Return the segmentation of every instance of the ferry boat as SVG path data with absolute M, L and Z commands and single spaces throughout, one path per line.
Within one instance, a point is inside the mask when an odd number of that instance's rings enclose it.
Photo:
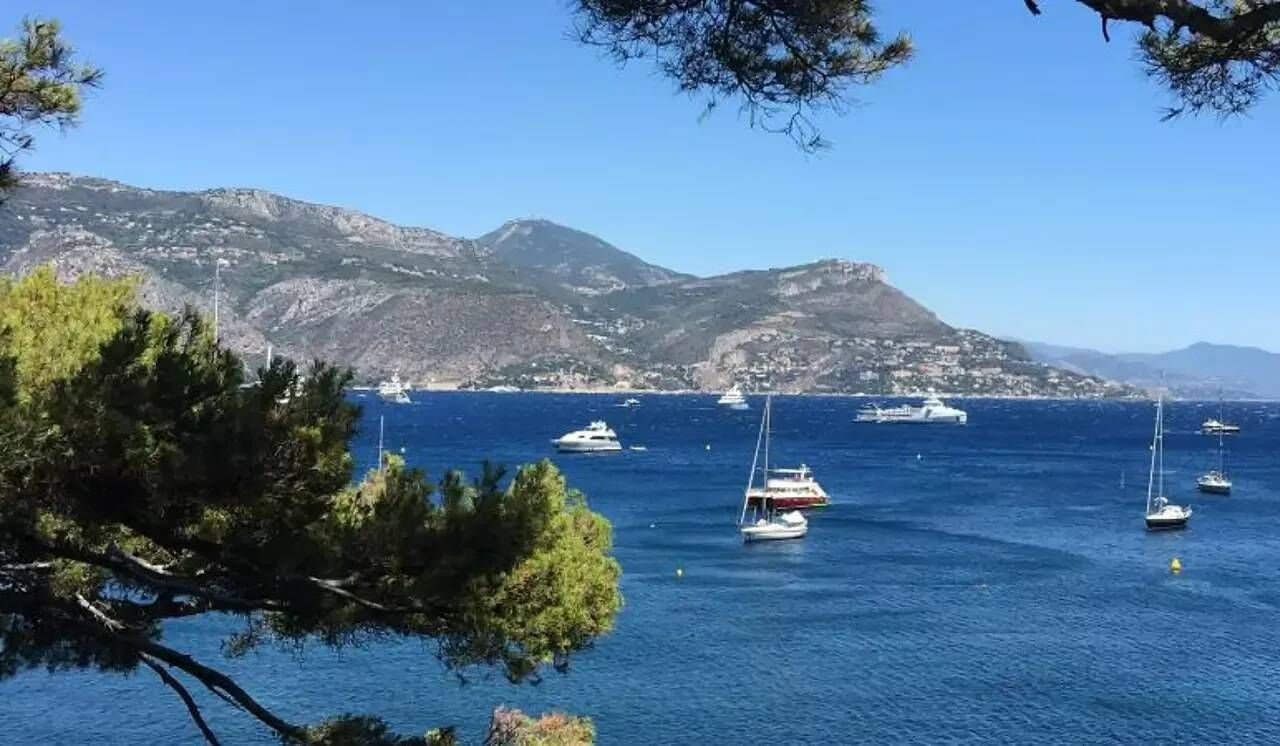
M 568 453 L 617 452 L 623 450 L 616 434 L 604 421 L 593 421 L 586 428 L 568 433 L 552 441 L 558 451 Z
M 897 407 L 881 408 L 875 404 L 859 409 L 855 418 L 856 422 L 907 424 L 967 424 L 967 413 L 960 409 L 948 406 L 931 390 L 921 406 L 902 405 Z
M 378 389 L 378 393 L 383 399 L 403 404 L 411 402 L 409 395 L 411 388 L 408 384 L 400 379 L 398 372 L 394 372 L 390 380 L 386 380 L 379 383 Z
M 749 408 L 747 400 L 736 383 L 717 400 L 717 404 L 736 410 L 744 410 Z

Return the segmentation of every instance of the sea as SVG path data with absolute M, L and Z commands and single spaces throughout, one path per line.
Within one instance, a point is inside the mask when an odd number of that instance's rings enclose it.
M 1173 501 L 1194 506 L 1188 530 L 1148 534 L 1143 525 L 1154 411 L 1151 402 L 954 399 L 970 415 L 967 427 L 856 424 L 857 398 L 785 396 L 774 398 L 771 460 L 777 465 L 807 464 L 834 498 L 832 506 L 810 514 L 810 533 L 802 540 L 744 546 L 735 530 L 764 402 L 753 396 L 749 412 L 722 409 L 711 396 L 640 394 L 638 408 L 621 408 L 622 396 L 419 392 L 411 405 L 392 405 L 363 394 L 363 430 L 352 446 L 362 471 L 375 465 L 380 417 L 387 448 L 436 477 L 451 467 L 477 471 L 484 457 L 511 466 L 551 457 L 612 523 L 625 603 L 613 632 L 573 658 L 568 673 L 546 672 L 537 684 L 510 685 L 496 670 L 447 671 L 428 642 L 390 640 L 359 649 L 269 648 L 240 659 L 224 659 L 218 641 L 236 622 L 221 617 L 170 624 L 165 640 L 230 673 L 250 693 L 288 719 L 308 723 L 339 713 L 377 713 L 404 734 L 452 724 L 466 741 L 478 742 L 495 705 L 591 716 L 601 744 L 1086 743 L 1280 743 L 1280 403 L 1226 403 L 1225 414 L 1243 430 L 1225 440 L 1235 489 L 1229 497 L 1198 495 L 1193 480 L 1216 461 L 1217 438 L 1197 433 L 1202 420 L 1218 415 L 1218 402 L 1171 402 L 1167 406 L 1166 481 Z M 0 744 L 197 744 L 203 742 L 177 698 L 145 668 L 131 675 L 32 670 L 0 682 Z M 611 455 L 555 455 L 550 440 L 599 418 L 615 428 L 628 451 Z M 268 744 L 277 742 L 251 718 L 196 691 L 223 743 Z

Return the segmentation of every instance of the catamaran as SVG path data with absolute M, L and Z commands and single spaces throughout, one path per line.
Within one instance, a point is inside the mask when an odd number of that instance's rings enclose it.
M 1164 423 L 1163 412 L 1163 398 L 1161 394 L 1157 403 L 1155 429 L 1151 450 L 1151 460 L 1145 517 L 1147 530 L 1184 529 L 1192 513 L 1191 507 L 1171 504 L 1164 493 L 1163 442 Z
M 808 522 L 798 510 L 786 510 L 777 504 L 768 494 L 769 471 L 769 441 L 771 410 L 771 398 L 767 396 L 757 442 L 738 526 L 740 534 L 745 542 L 781 540 L 801 538 L 807 534 Z M 755 488 L 757 466 L 762 466 L 764 487 L 760 489 Z M 763 462 L 760 461 L 763 447 Z M 752 515 L 748 521 L 748 510 Z
M 623 450 L 616 434 L 604 421 L 593 421 L 586 428 L 568 433 L 552 441 L 559 452 L 574 453 L 617 452 Z
M 748 402 L 736 382 L 717 401 L 718 404 L 736 410 L 744 410 L 749 408 Z
M 859 409 L 854 421 L 868 423 L 923 424 L 967 424 L 967 415 L 965 411 L 946 405 L 931 389 L 921 406 L 900 405 L 896 407 L 882 408 L 875 404 Z
M 1225 467 L 1225 451 L 1223 437 L 1221 430 L 1218 434 L 1219 438 L 1218 449 L 1218 460 L 1217 467 L 1201 475 L 1197 480 L 1197 487 L 1199 491 L 1211 494 L 1229 495 L 1231 491 L 1232 483 Z

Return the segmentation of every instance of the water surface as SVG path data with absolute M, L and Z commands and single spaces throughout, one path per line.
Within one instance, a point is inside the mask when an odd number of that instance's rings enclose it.
M 774 461 L 810 464 L 836 503 L 813 517 L 806 540 L 743 547 L 733 527 L 750 463 L 761 401 L 748 413 L 722 410 L 711 397 L 641 395 L 638 409 L 617 408 L 622 397 L 527 394 L 418 393 L 414 405 L 393 406 L 366 397 L 366 429 L 354 447 L 364 469 L 376 463 L 377 415 L 385 414 L 387 446 L 436 476 L 446 466 L 474 467 L 482 456 L 513 465 L 551 455 L 549 439 L 601 417 L 641 452 L 556 459 L 568 476 L 613 523 L 626 603 L 615 632 L 578 657 L 568 675 L 550 674 L 537 686 L 511 686 L 497 674 L 460 683 L 418 642 L 333 653 L 316 646 L 301 657 L 274 650 L 227 662 L 217 652 L 218 619 L 174 625 L 166 638 L 232 673 L 253 694 L 291 720 L 311 721 L 340 712 L 377 712 L 406 733 L 450 723 L 474 740 L 497 703 L 535 711 L 561 709 L 594 717 L 602 744 L 806 743 L 1280 742 L 1280 410 L 1276 404 L 1229 404 L 1227 417 L 1242 424 L 1243 434 L 1228 439 L 1236 492 L 1229 498 L 1196 495 L 1194 477 L 1212 462 L 1216 440 L 1194 432 L 1218 404 L 1174 403 L 1167 411 L 1166 459 L 1171 495 L 1195 506 L 1191 529 L 1149 536 L 1141 525 L 1153 412 L 1149 403 L 955 400 L 971 414 L 967 428 L 855 425 L 856 399 L 784 397 L 775 401 Z M 128 677 L 36 671 L 0 683 L 0 743 L 200 743 L 180 703 L 147 672 Z M 208 718 L 227 743 L 274 743 L 264 728 L 205 697 Z M 1176 555 L 1186 569 L 1177 577 L 1167 569 Z

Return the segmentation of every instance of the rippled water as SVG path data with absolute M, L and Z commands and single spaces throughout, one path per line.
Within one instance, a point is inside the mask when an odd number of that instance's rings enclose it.
M 614 633 L 577 658 L 569 675 L 550 674 L 539 686 L 511 686 L 499 677 L 473 678 L 463 686 L 416 642 L 334 653 L 316 647 L 301 658 L 281 650 L 224 663 L 217 654 L 218 619 L 175 625 L 167 638 L 224 667 L 255 695 L 290 719 L 309 722 L 339 712 L 378 712 L 406 733 L 452 722 L 473 739 L 500 702 L 533 711 L 562 709 L 594 717 L 602 744 L 913 742 L 1280 742 L 1280 404 L 1229 404 L 1244 433 L 1229 440 L 1236 492 L 1228 498 L 1197 495 L 1193 478 L 1210 463 L 1215 440 L 1194 433 L 1218 404 L 1173 403 L 1165 452 L 1172 494 L 1196 507 L 1189 531 L 1148 535 L 1142 525 L 1152 408 L 1146 403 L 969 401 L 970 426 L 930 428 L 855 425 L 856 399 L 784 397 L 776 401 L 774 453 L 780 461 L 807 462 L 834 497 L 834 506 L 814 515 L 805 541 L 743 547 L 733 527 L 752 454 L 758 412 L 723 412 L 711 397 L 643 396 L 639 409 L 617 408 L 618 397 L 440 393 L 397 408 L 364 398 L 368 428 L 355 447 L 364 467 L 374 464 L 378 414 L 386 414 L 387 444 L 433 474 L 450 465 L 472 466 L 483 455 L 513 465 L 550 454 L 549 439 L 601 416 L 642 452 L 558 458 L 569 477 L 613 523 L 627 601 Z M 0 743 L 199 743 L 181 705 L 147 672 L 128 677 L 30 672 L 0 684 Z M 228 743 L 272 743 L 267 732 L 221 704 L 204 698 L 211 722 Z M 1173 577 L 1167 564 L 1180 556 L 1185 572 Z

